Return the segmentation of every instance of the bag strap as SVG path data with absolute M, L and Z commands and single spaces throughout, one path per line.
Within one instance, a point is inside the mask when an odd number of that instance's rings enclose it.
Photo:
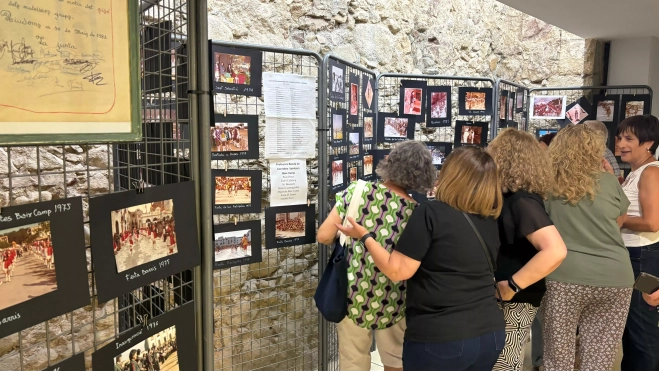
M 363 180 L 358 180 L 357 182 L 351 198 L 351 201 L 347 209 L 346 214 L 343 220 L 343 226 L 349 226 L 350 224 L 347 217 L 351 217 L 355 220 L 359 214 L 360 201 L 362 197 L 366 187 L 367 183 Z M 346 237 L 343 233 L 339 232 L 339 240 L 342 246 L 346 241 Z M 358 202 L 353 202 L 356 200 Z
M 481 245 L 486 256 L 496 291 L 500 299 L 502 298 L 494 272 L 495 272 L 495 267 L 490 253 L 481 235 L 468 214 L 464 212 L 461 212 L 470 225 L 477 237 Z

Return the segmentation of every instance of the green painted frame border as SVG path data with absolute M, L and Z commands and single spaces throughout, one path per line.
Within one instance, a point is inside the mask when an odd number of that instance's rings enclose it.
M 0 145 L 7 146 L 40 145 L 71 144 L 121 142 L 138 141 L 142 139 L 141 94 L 139 27 L 139 5 L 138 0 L 126 0 L 126 5 L 128 8 L 128 33 L 130 76 L 131 104 L 131 131 L 127 133 L 92 133 L 70 134 L 10 134 L 0 135 Z

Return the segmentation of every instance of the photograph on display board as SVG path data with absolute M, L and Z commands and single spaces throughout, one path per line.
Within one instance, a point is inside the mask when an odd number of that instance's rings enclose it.
M 358 122 L 359 112 L 359 97 L 360 93 L 359 83 L 360 81 L 358 76 L 350 72 L 349 77 L 350 86 L 349 89 L 349 114 L 348 121 L 355 124 Z
M 566 96 L 554 96 L 540 95 L 540 96 L 532 96 L 529 103 L 530 107 L 529 107 L 531 119 L 550 119 L 561 120 L 565 119 Z
M 492 105 L 492 96 L 493 92 L 492 88 L 459 87 L 459 115 L 492 115 L 493 108 Z
M 214 91 L 218 93 L 227 94 L 232 94 L 261 97 L 262 84 L 262 52 L 255 50 L 230 47 L 215 45 L 211 42 L 212 73 L 211 73 Z
M 430 151 L 432 156 L 433 161 L 433 165 L 438 169 L 440 169 L 447 157 L 450 153 L 452 149 L 453 144 L 444 142 L 425 142 Z
M 348 169 L 349 183 L 350 183 L 354 182 L 358 180 L 358 168 L 355 166 L 350 166 Z
M 371 151 L 365 153 L 363 157 L 363 179 L 366 180 L 370 180 L 374 179 L 375 172 L 374 171 L 374 157 Z
M 82 199 L 78 197 L 2 208 L 2 216 L 0 220 L 0 265 L 3 269 L 0 273 L 0 317 L 3 321 L 0 331 L 0 336 L 3 337 L 89 304 L 89 291 L 83 229 Z
M 622 115 L 620 118 L 621 121 L 632 116 L 650 114 L 651 99 L 651 95 L 644 95 L 639 94 L 635 95 L 622 95 L 621 100 L 621 109 Z
M 132 268 L 178 253 L 176 237 L 174 214 L 174 201 L 170 199 L 130 207 L 118 210 L 112 211 L 111 218 L 113 229 L 113 239 L 115 259 L 117 269 L 120 273 Z
M 565 115 L 566 119 L 565 118 L 566 123 L 579 124 L 589 119 L 589 113 L 591 109 L 591 105 L 585 97 L 581 97 L 578 101 L 571 104 L 566 107 Z
M 374 115 L 372 114 L 363 114 L 363 144 L 372 144 L 374 140 L 374 128 L 375 130 Z
M 510 93 L 506 90 L 502 90 L 499 99 L 499 105 L 498 109 L 499 111 L 499 119 L 504 122 L 507 118 L 507 107 L 508 93 Z
M 426 81 L 402 80 L 400 90 L 400 104 L 399 111 L 402 115 L 425 116 L 425 98 L 424 96 L 427 85 Z
M 415 127 L 415 117 L 408 115 L 399 116 L 391 113 L 380 113 L 378 116 L 378 126 L 376 134 L 380 143 L 384 142 L 393 143 L 410 139 L 413 139 Z
M 362 77 L 363 102 L 364 102 L 363 108 L 367 109 L 372 110 L 372 106 L 374 95 L 374 89 L 375 83 L 374 78 L 367 74 L 363 74 Z
M 436 198 L 436 194 L 439 184 L 439 176 L 438 176 L 434 186 L 427 192 L 426 196 L 428 200 L 435 200 Z
M 456 121 L 454 146 L 472 145 L 484 147 L 487 143 L 488 135 L 488 129 L 489 123 L 485 122 L 478 122 Z
M 316 237 L 315 232 L 316 228 L 315 213 L 315 204 L 308 205 L 298 205 L 266 208 L 265 215 L 266 243 L 266 249 L 300 245 L 314 243 Z
M 595 95 L 593 98 L 593 108 L 594 114 L 590 116 L 594 116 L 596 120 L 603 122 L 611 122 L 618 123 L 618 113 L 620 98 L 620 96 L 616 95 Z
M 544 137 L 542 136 L 546 135 L 559 132 L 558 131 L 558 129 L 545 129 L 540 128 L 536 129 L 536 136 L 539 138 Z
M 427 105 L 430 111 L 426 124 L 427 127 L 440 127 L 451 126 L 451 87 L 443 87 L 431 86 L 426 88 L 426 93 L 428 97 L 428 101 Z
M 214 225 L 214 269 L 222 269 L 242 265 L 256 263 L 262 261 L 261 241 L 261 224 L 260 220 Z
M 347 161 L 356 161 L 360 159 L 362 148 L 362 128 L 353 128 L 348 133 L 348 150 Z
M 507 120 L 512 122 L 515 118 L 515 109 L 516 97 L 516 93 L 512 92 L 510 92 L 508 99 L 508 109 Z
M 259 155 L 258 120 L 258 115 L 225 115 L 216 113 L 210 127 L 211 151 L 211 160 L 218 160 L 258 159 Z
M 345 102 L 345 75 L 346 69 L 345 65 L 335 60 L 330 58 L 329 63 L 328 70 L 330 83 L 329 90 L 329 97 L 330 101 L 341 102 Z
M 330 185 L 330 192 L 335 193 L 344 189 L 347 187 L 346 182 L 346 155 L 335 155 L 330 157 L 330 170 L 331 174 Z
M 342 109 L 334 109 L 332 108 L 330 112 L 331 118 L 331 133 L 332 137 L 331 144 L 333 146 L 342 146 L 346 145 L 346 140 L 345 136 L 346 128 L 346 110 Z
M 92 370 L 125 370 L 132 371 L 137 370 L 184 371 L 197 369 L 197 348 L 194 323 L 195 319 L 194 304 L 188 303 L 153 318 L 141 319 L 145 324 L 126 332 L 115 340 L 92 353 Z
M 213 210 L 214 214 L 247 213 L 257 213 L 261 212 L 262 172 L 259 170 L 212 170 L 213 182 L 214 207 Z
M 524 108 L 524 97 L 526 93 L 525 89 L 521 88 L 518 88 L 516 92 L 516 112 L 519 113 L 523 112 Z

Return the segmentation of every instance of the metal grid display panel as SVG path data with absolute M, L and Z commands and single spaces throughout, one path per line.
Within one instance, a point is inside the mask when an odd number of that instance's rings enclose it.
M 494 118 L 497 135 L 502 129 L 499 124 L 500 120 L 500 99 L 503 91 L 513 92 L 516 93 L 516 99 L 518 94 L 522 93 L 524 97 L 521 113 L 516 111 L 516 101 L 513 110 L 513 117 L 512 121 L 517 122 L 517 129 L 522 130 L 528 130 L 526 118 L 527 117 L 526 113 L 528 109 L 528 101 L 529 89 L 522 85 L 505 80 L 498 80 L 496 83 L 495 106 L 494 104 L 495 113 Z M 509 127 L 516 127 L 514 126 L 506 126 Z M 505 119 L 508 119 L 507 115 Z
M 319 143 L 326 146 L 328 155 L 338 155 L 347 154 L 349 150 L 348 139 L 345 146 L 331 146 L 332 138 L 332 124 L 331 109 L 344 109 L 348 114 L 350 110 L 350 75 L 354 74 L 359 78 L 358 101 L 358 118 L 357 123 L 346 122 L 346 128 L 364 128 L 364 114 L 373 114 L 373 127 L 374 133 L 377 122 L 375 115 L 377 111 L 376 78 L 376 73 L 363 67 L 329 54 L 325 56 L 324 67 L 327 91 L 331 88 L 331 77 L 328 69 L 330 60 L 341 63 L 345 66 L 344 82 L 345 90 L 345 102 L 338 102 L 327 100 L 325 118 L 329 128 L 326 133 L 326 141 Z M 321 354 L 323 358 L 323 370 L 334 371 L 339 371 L 338 356 L 338 339 L 336 329 L 336 324 L 321 319 L 323 326 L 321 333 L 326 342 Z M 364 75 L 373 80 L 374 96 L 370 110 L 364 100 L 363 87 L 363 79 Z M 357 179 L 362 179 L 364 174 L 363 156 L 357 161 L 347 161 L 346 172 L 352 167 L 357 167 Z M 331 253 L 331 247 L 325 246 L 321 253 L 321 276 Z M 322 221 L 334 206 L 336 193 L 331 191 L 327 198 L 327 210 L 320 219 Z M 362 144 L 362 151 L 369 151 L 376 148 L 375 137 L 372 144 Z M 331 166 L 328 166 L 324 178 L 329 185 L 331 182 Z M 346 184 L 350 184 L 349 173 L 346 179 Z
M 495 121 L 493 116 L 467 116 L 459 115 L 458 97 L 458 87 L 493 88 L 492 97 L 496 96 L 494 92 L 495 83 L 493 79 L 473 77 L 455 77 L 424 75 L 382 74 L 377 77 L 377 87 L 376 92 L 378 112 L 399 113 L 400 94 L 401 80 L 425 81 L 428 87 L 439 86 L 451 87 L 451 127 L 426 127 L 424 123 L 418 123 L 415 130 L 414 139 L 426 142 L 454 142 L 454 132 L 456 121 L 483 122 L 489 122 L 489 137 L 492 137 Z M 379 148 L 391 148 L 389 144 L 378 144 Z M 425 114 L 427 116 L 429 111 L 427 106 Z
M 167 115 L 167 106 L 160 105 L 149 112 L 143 107 L 142 115 L 148 122 L 144 126 L 144 140 L 134 144 L 115 145 L 111 143 L 94 143 L 76 145 L 0 147 L 0 201 L 2 206 L 17 205 L 70 197 L 82 196 L 87 250 L 87 264 L 90 287 L 95 288 L 90 254 L 88 204 L 89 198 L 134 188 L 133 182 L 149 173 L 152 185 L 190 180 L 181 169 L 190 164 L 189 158 L 163 155 L 165 147 L 178 148 L 190 144 L 181 139 L 167 138 L 167 122 L 159 119 Z M 84 353 L 87 368 L 91 370 L 91 353 L 139 324 L 137 315 L 162 313 L 191 300 L 192 283 L 189 271 L 167 278 L 105 303 L 98 303 L 92 290 L 90 305 L 0 339 L 0 369 L 4 371 L 37 371 L 64 360 L 75 354 Z M 184 38 L 187 33 L 186 14 L 186 2 L 178 0 L 143 1 L 141 31 L 168 19 L 174 26 L 166 36 Z M 147 85 L 143 74 L 143 99 L 164 99 L 160 91 Z M 153 48 L 150 55 L 155 58 L 165 53 L 171 56 L 171 51 Z M 170 77 L 175 85 L 186 85 L 187 79 L 178 76 Z M 170 92 L 167 98 L 187 106 L 187 101 L 179 99 Z M 181 55 L 177 60 L 184 64 L 186 58 Z M 161 73 L 166 74 L 169 69 L 163 67 Z M 146 47 L 143 40 L 140 48 Z
M 317 369 L 319 352 L 319 315 L 312 298 L 318 283 L 318 244 L 311 244 L 266 250 L 262 245 L 263 262 L 213 271 L 213 330 L 214 370 L 219 371 L 286 370 L 305 371 Z M 210 169 L 221 169 L 262 170 L 262 213 L 217 215 L 213 216 L 213 224 L 222 224 L 261 219 L 263 242 L 264 238 L 264 208 L 269 202 L 270 177 L 268 161 L 264 159 L 265 112 L 263 100 L 259 97 L 222 94 L 214 94 L 214 109 L 217 114 L 259 115 L 259 160 L 211 160 Z M 318 80 L 321 61 L 317 54 L 300 51 L 236 44 L 229 44 L 233 47 L 261 50 L 263 54 L 261 71 L 312 76 Z M 307 171 L 310 203 L 316 203 L 319 188 L 318 177 L 318 158 L 307 159 Z M 210 130 L 202 127 L 207 136 L 210 142 Z M 213 45 L 229 45 L 219 43 Z

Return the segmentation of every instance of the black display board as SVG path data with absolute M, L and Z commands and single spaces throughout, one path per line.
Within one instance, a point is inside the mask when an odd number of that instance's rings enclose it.
M 83 223 L 82 198 L 71 198 L 2 208 L 0 216 L 0 235 L 7 236 L 0 241 L 4 246 L 2 254 L 9 253 L 8 249 L 22 252 L 11 260 L 4 259 L 3 264 L 13 261 L 13 277 L 7 282 L 6 274 L 1 274 L 0 299 L 0 338 L 90 304 L 90 294 L 88 282 Z M 53 262 L 49 267 L 46 258 L 51 241 Z M 20 244 L 25 244 L 27 248 L 20 248 Z
M 211 151 L 211 160 L 218 160 L 259 159 L 259 142 L 258 121 L 259 119 L 257 115 L 227 115 L 214 113 L 214 120 L 211 124 L 210 129 Z M 229 132 L 229 137 L 225 134 Z M 234 133 L 238 134 L 233 137 Z
M 241 265 L 256 263 L 262 261 L 261 220 L 249 221 L 216 225 L 214 227 L 214 262 L 213 269 L 223 269 Z M 246 249 L 243 245 L 243 237 L 247 238 L 249 245 Z
M 428 112 L 426 122 L 426 127 L 447 127 L 451 126 L 452 111 L 451 87 L 447 86 L 430 86 L 426 88 Z
M 454 146 L 457 147 L 467 145 L 472 145 L 484 147 L 486 146 L 488 138 L 488 133 L 489 123 L 485 122 L 457 121 L 456 124 L 455 131 Z
M 492 115 L 493 108 L 492 105 L 492 99 L 493 89 L 488 88 L 459 87 L 459 114 L 462 115 L 484 115 L 482 116 Z
M 262 181 L 262 172 L 259 170 L 212 170 L 212 177 L 213 181 L 211 185 L 214 199 L 213 205 L 213 214 L 219 214 L 246 213 L 261 213 Z
M 371 150 L 369 151 L 365 151 L 363 155 L 362 161 L 363 165 L 362 178 L 364 180 L 368 180 L 368 181 L 376 179 L 375 168 L 375 156 L 376 150 Z
M 363 114 L 363 133 L 364 131 L 363 140 L 363 144 L 373 144 L 375 141 L 376 124 L 375 119 L 375 114 Z
M 621 95 L 621 109 L 619 119 L 621 121 L 627 118 L 637 115 L 643 115 L 650 114 L 650 108 L 652 99 L 652 95 L 642 95 L 639 94 L 635 95 Z
M 360 95 L 360 80 L 358 76 L 350 72 L 349 77 L 349 99 L 348 122 L 356 124 L 358 121 L 360 109 L 359 101 Z
M 315 204 L 308 205 L 297 205 L 266 208 L 265 214 L 266 248 L 269 249 L 300 245 L 314 243 L 316 239 Z M 302 229 L 291 229 L 290 224 L 295 228 L 300 226 L 299 219 L 295 218 L 302 218 L 302 214 L 304 217 Z M 284 223 L 282 229 L 277 228 Z M 291 221 L 294 223 L 288 224 L 285 223 Z
M 422 122 L 426 114 L 425 110 L 426 104 L 426 96 L 425 98 L 427 84 L 425 81 L 413 80 L 401 80 L 400 85 L 400 90 L 399 95 L 400 99 L 399 106 L 399 115 L 410 115 L 415 117 L 415 122 Z
M 394 143 L 414 138 L 415 125 L 416 121 L 416 117 L 411 115 L 398 115 L 394 113 L 379 113 L 377 116 L 378 123 L 376 132 L 377 136 L 377 141 L 380 143 Z
M 330 156 L 329 160 L 330 174 L 330 193 L 335 193 L 341 191 L 347 187 L 346 181 L 347 157 L 344 153 L 339 155 L 334 155 Z
M 80 353 L 65 360 L 47 368 L 42 371 L 85 371 L 85 362 L 84 353 Z M 112 370 L 111 368 L 107 370 Z
M 452 152 L 453 143 L 443 142 L 427 142 L 425 143 L 431 152 L 433 159 L 433 164 L 436 169 L 440 169 L 448 156 Z
M 262 88 L 262 52 L 256 50 L 222 46 L 215 45 L 210 41 L 210 76 L 212 86 L 215 92 L 223 94 L 233 94 L 260 97 Z
M 346 69 L 345 65 L 333 59 L 329 59 L 328 73 L 330 86 L 329 87 L 329 97 L 330 101 L 341 102 L 345 102 L 345 91 Z
M 363 109 L 373 110 L 375 82 L 373 78 L 369 75 L 365 74 L 362 77 L 362 100 L 364 103 L 362 106 Z
M 143 193 L 134 190 L 110 194 L 90 199 L 91 241 L 97 292 L 99 302 L 105 302 L 133 290 L 200 264 L 194 181 L 145 188 Z M 138 235 L 124 232 L 137 229 Z M 120 246 L 116 235 L 119 234 Z
M 348 130 L 347 134 L 348 148 L 347 161 L 357 161 L 361 159 L 362 153 L 362 149 L 363 127 L 355 127 Z

